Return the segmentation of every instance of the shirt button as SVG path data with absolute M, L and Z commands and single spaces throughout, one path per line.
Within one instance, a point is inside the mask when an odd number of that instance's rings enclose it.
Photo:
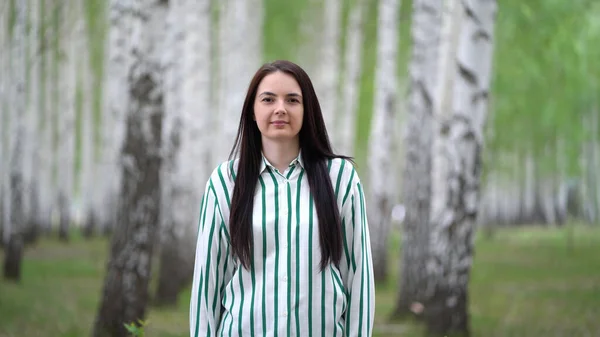
M 288 280 L 286 276 L 285 276 L 282 278 L 284 282 L 288 282 L 286 281 Z
M 285 317 L 287 317 L 287 312 L 284 312 L 282 316 Z

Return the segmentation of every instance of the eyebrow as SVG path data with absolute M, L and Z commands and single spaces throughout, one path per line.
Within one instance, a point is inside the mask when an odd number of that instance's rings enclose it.
M 300 94 L 293 92 L 291 93 L 286 94 L 287 97 L 303 97 Z M 266 95 L 267 96 L 277 96 L 277 95 L 271 92 L 267 91 L 263 92 L 258 96 Z

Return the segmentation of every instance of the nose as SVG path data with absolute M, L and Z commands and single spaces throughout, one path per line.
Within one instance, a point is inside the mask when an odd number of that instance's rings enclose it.
M 275 107 L 274 113 L 278 115 L 281 114 L 286 114 L 287 112 L 285 108 L 285 106 L 284 101 L 280 100 Z

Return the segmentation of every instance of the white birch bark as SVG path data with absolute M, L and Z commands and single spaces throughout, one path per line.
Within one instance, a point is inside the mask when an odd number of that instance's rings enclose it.
M 349 156 L 354 156 L 355 148 L 356 124 L 358 110 L 359 96 L 359 86 L 361 82 L 363 37 L 365 4 L 365 0 L 355 0 L 350 11 L 348 25 L 346 29 L 346 33 L 347 39 L 345 53 L 345 67 L 344 71 L 345 77 L 343 85 L 343 97 L 340 101 L 340 106 L 337 125 L 333 130 L 337 137 L 339 153 Z
M 7 29 L 0 29 L 0 66 L 0 96 L 0 162 L 0 209 L 3 213 L 0 217 L 0 227 L 1 245 L 6 246 L 8 242 L 10 226 L 10 174 L 10 166 L 11 150 L 10 146 L 11 114 L 11 110 L 9 110 L 11 93 L 10 90 L 9 62 L 10 52 L 6 52 L 10 47 L 10 37 Z M 5 2 L 0 5 L 0 22 L 8 22 L 9 2 Z
M 322 56 L 318 63 L 318 71 L 315 85 L 326 127 L 335 152 L 340 148 L 339 140 L 339 129 L 336 125 L 336 119 L 339 102 L 339 94 L 338 90 L 341 58 L 341 0 L 324 0 L 324 18 L 323 31 L 321 37 L 321 45 L 320 49 Z
M 155 302 L 162 304 L 174 304 L 182 287 L 188 284 L 193 274 L 194 249 L 197 218 L 204 184 L 211 171 L 210 162 L 212 134 L 210 120 L 211 112 L 205 108 L 211 104 L 211 7 L 210 0 L 181 0 L 173 2 L 169 15 L 169 40 L 167 49 L 170 57 L 167 62 L 168 75 L 166 81 L 165 104 L 165 117 L 163 129 L 163 151 L 165 159 L 162 176 L 162 233 L 160 271 Z
M 9 221 L 4 230 L 4 236 L 7 244 L 4 260 L 4 277 L 13 280 L 19 280 L 21 276 L 21 263 L 23 251 L 23 231 L 25 218 L 24 205 L 24 176 L 23 171 L 24 155 L 26 104 L 26 58 L 25 47 L 27 42 L 26 29 L 27 4 L 24 0 L 14 3 L 14 23 L 9 48 L 10 67 L 8 75 L 11 80 L 8 93 L 11 97 L 8 108 L 11 115 L 10 147 L 8 160 L 10 164 L 9 171 L 10 207 L 9 212 Z
M 94 42 L 89 40 L 89 27 L 84 20 L 78 20 L 76 29 L 79 29 L 77 44 L 77 49 L 81 51 L 78 60 L 78 85 L 82 91 L 81 132 L 81 152 L 80 156 L 81 164 L 81 171 L 79 177 L 79 191 L 81 212 L 83 224 L 83 234 L 87 237 L 92 236 L 96 226 L 97 213 L 95 210 L 95 191 L 97 188 L 94 178 L 94 137 L 93 114 L 94 94 L 92 70 L 90 60 L 90 51 Z M 79 17 L 85 18 L 85 7 L 81 1 L 77 6 L 77 12 Z
M 250 80 L 260 66 L 262 58 L 262 41 L 259 37 L 263 35 L 262 28 L 262 0 L 222 0 L 219 21 L 219 43 L 218 47 L 219 61 L 219 94 L 217 128 L 220 132 L 219 151 L 214 154 L 212 166 L 227 159 L 233 145 L 237 131 L 242 108 Z
M 447 48 L 443 47 L 439 57 L 452 62 L 439 70 L 443 75 L 439 83 L 440 87 L 435 118 L 432 172 L 432 188 L 430 254 L 427 265 L 427 272 L 429 276 L 428 299 L 425 305 L 425 313 L 428 331 L 435 334 L 469 333 L 468 308 L 468 283 L 473 254 L 474 225 L 479 203 L 479 188 L 481 169 L 481 154 L 484 138 L 483 132 L 487 112 L 492 63 L 494 27 L 497 6 L 495 0 L 469 0 L 465 1 L 449 1 L 444 12 L 444 32 L 441 41 L 448 41 Z
M 54 23 L 45 25 L 45 41 L 46 47 L 44 51 L 45 67 L 46 78 L 44 92 L 44 128 L 41 155 L 43 167 L 40 178 L 42 212 L 45 220 L 45 230 L 50 231 L 53 226 L 53 217 L 56 209 L 55 200 L 55 191 L 57 185 L 55 175 L 58 157 L 55 150 L 54 137 L 57 120 L 56 113 L 58 109 L 57 100 L 59 94 L 57 85 L 58 69 L 58 63 L 56 56 L 54 38 L 60 33 L 58 28 Z M 45 10 L 54 12 L 55 7 L 59 5 L 53 0 L 44 0 L 44 4 Z
M 393 137 L 397 111 L 397 79 L 396 66 L 398 51 L 398 25 L 400 0 L 380 0 L 378 9 L 377 58 L 375 80 L 375 88 L 374 111 L 369 140 L 369 156 L 370 202 L 369 223 L 371 227 L 371 240 L 374 274 L 376 280 L 384 281 L 387 276 L 387 240 L 390 229 L 392 207 L 394 206 L 395 184 L 393 162 Z
M 132 59 L 130 52 L 131 23 L 126 19 L 127 15 L 126 11 L 134 0 L 110 0 L 108 7 L 107 55 L 105 59 L 105 67 L 103 99 L 103 110 L 101 122 L 102 134 L 102 151 L 99 175 L 100 180 L 104 182 L 97 187 L 102 189 L 101 196 L 102 206 L 97 212 L 104 215 L 99 224 L 102 229 L 107 232 L 111 231 L 116 221 L 116 215 L 117 203 L 121 181 L 120 160 L 120 151 L 123 143 L 125 130 L 125 119 L 129 98 L 127 78 Z
M 41 121 L 42 106 L 41 83 L 41 66 L 43 55 L 41 51 L 40 38 L 40 0 L 29 0 L 30 5 L 29 14 L 29 21 L 30 27 L 28 36 L 30 45 L 29 54 L 30 69 L 29 86 L 29 104 L 28 119 L 29 131 L 28 135 L 29 149 L 26 154 L 30 157 L 30 163 L 28 183 L 29 187 L 27 198 L 29 202 L 27 237 L 27 241 L 35 241 L 37 237 L 41 223 L 40 200 L 40 174 L 41 170 L 40 165 L 41 132 L 42 128 Z
M 73 201 L 74 169 L 75 111 L 75 101 L 77 70 L 76 54 L 80 51 L 76 50 L 78 36 L 74 33 L 78 31 L 72 28 L 78 25 L 77 21 L 82 19 L 75 12 L 75 7 L 62 3 L 60 8 L 61 14 L 59 49 L 64 56 L 60 61 L 60 73 L 58 77 L 59 98 L 58 124 L 58 169 L 57 176 L 58 180 L 57 199 L 60 214 L 59 227 L 59 239 L 68 240 L 70 224 L 72 220 L 71 213 L 71 206 Z
M 400 266 L 399 291 L 395 314 L 397 316 L 404 316 L 412 313 L 421 314 L 420 308 L 425 298 L 425 292 L 427 284 L 426 261 L 429 243 L 429 224 L 431 189 L 431 117 L 434 112 L 434 99 L 438 74 L 438 43 L 440 38 L 442 2 L 433 0 L 413 0 L 412 53 L 409 72 L 410 76 L 410 91 L 408 100 L 406 138 L 406 155 L 403 174 L 402 195 L 406 208 L 406 214 L 402 229 L 402 249 Z
M 112 237 L 110 257 L 100 306 L 94 327 L 94 336 L 99 337 L 109 336 L 124 337 L 129 335 L 123 324 L 145 319 L 148 300 L 149 283 L 152 272 L 152 258 L 158 230 L 160 215 L 160 200 L 161 140 L 164 105 L 163 96 L 163 74 L 161 56 L 164 50 L 165 25 L 168 8 L 166 2 L 161 0 L 136 0 L 126 3 L 120 2 L 121 19 L 131 25 L 128 54 L 131 62 L 125 70 L 128 75 L 128 84 L 126 94 L 128 95 L 126 132 L 121 153 L 122 173 L 117 221 Z

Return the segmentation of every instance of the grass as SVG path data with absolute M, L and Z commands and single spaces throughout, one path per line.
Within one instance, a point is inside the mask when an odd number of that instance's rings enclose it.
M 478 236 L 470 288 L 470 307 L 473 335 L 489 337 L 500 336 L 592 336 L 600 330 L 600 259 L 600 230 L 587 227 L 576 227 L 574 234 L 574 247 L 570 249 L 567 242 L 567 231 L 562 229 L 531 228 L 498 230 L 491 240 Z M 72 337 L 89 336 L 95 315 L 101 290 L 107 246 L 106 240 L 99 238 L 88 242 L 75 236 L 70 244 L 62 244 L 52 238 L 46 238 L 27 250 L 23 265 L 23 279 L 21 285 L 0 280 L 0 337 Z M 188 301 L 190 294 L 189 289 L 182 293 L 177 308 L 150 310 L 146 336 L 177 337 L 188 336 Z M 376 337 L 421 336 L 420 328 L 410 323 L 393 323 L 386 320 L 393 307 L 397 293 L 396 278 L 392 277 L 388 282 L 377 286 Z M 394 258 L 399 256 L 399 236 L 397 232 L 392 241 L 390 253 Z M 398 269 L 397 259 L 392 259 L 390 268 L 394 277 Z

